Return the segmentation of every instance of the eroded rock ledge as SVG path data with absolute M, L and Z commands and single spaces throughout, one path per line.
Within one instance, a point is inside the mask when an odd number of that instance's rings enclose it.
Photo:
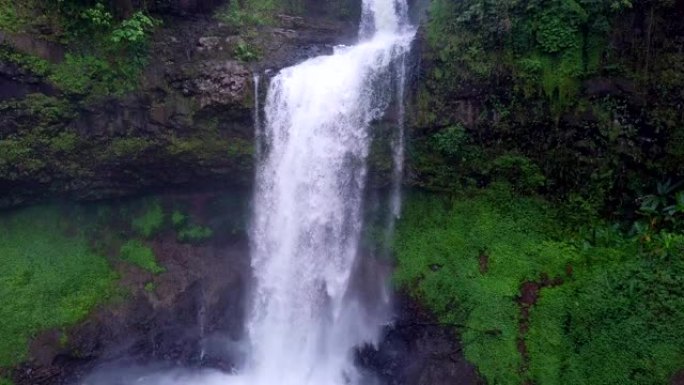
M 0 207 L 9 207 L 53 198 L 82 199 L 101 199 L 163 188 L 245 186 L 250 184 L 253 176 L 253 113 L 254 97 L 253 74 L 286 67 L 311 56 L 331 51 L 335 44 L 351 42 L 356 36 L 356 22 L 336 19 L 327 14 L 314 12 L 304 17 L 279 15 L 272 26 L 263 26 L 248 33 L 222 23 L 205 7 L 193 6 L 194 2 L 178 2 L 173 7 L 158 10 L 167 12 L 164 23 L 152 38 L 149 61 L 136 92 L 120 96 L 72 95 L 56 89 L 49 81 L 8 61 L 0 62 Z M 65 54 L 60 46 L 24 35 L 2 34 L 0 43 L 16 51 L 58 62 Z M 241 58 L 239 47 L 248 47 L 258 53 L 258 60 Z

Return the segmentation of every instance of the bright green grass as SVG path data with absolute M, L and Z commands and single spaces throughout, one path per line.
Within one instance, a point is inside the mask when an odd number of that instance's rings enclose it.
M 567 263 L 578 257 L 573 248 L 555 241 L 546 234 L 551 224 L 549 209 L 543 202 L 528 198 L 514 198 L 505 193 L 484 192 L 477 196 L 448 199 L 425 195 L 414 195 L 410 197 L 398 231 L 395 249 L 400 263 L 395 278 L 399 284 L 406 285 L 430 307 L 434 310 L 443 322 L 461 326 L 466 358 L 477 364 L 480 371 L 490 384 L 521 384 L 523 379 L 519 371 L 522 364 L 517 348 L 519 310 L 516 301 L 521 283 L 528 280 L 538 280 L 542 271 L 554 276 L 562 273 Z M 489 271 L 483 275 L 479 270 L 479 256 L 483 253 L 489 255 Z
M 83 319 L 95 305 L 104 300 L 113 292 L 116 275 L 111 269 L 106 259 L 91 252 L 82 228 L 87 227 L 75 220 L 67 222 L 68 215 L 63 215 L 55 208 L 38 207 L 4 214 L 0 218 L 0 306 L 0 366 L 8 366 L 19 362 L 26 358 L 28 339 L 41 330 L 68 325 Z
M 489 189 L 450 198 L 416 193 L 408 197 L 405 212 L 399 225 L 395 247 L 398 263 L 395 278 L 435 312 L 442 322 L 453 324 L 460 329 L 466 358 L 476 365 L 489 384 L 519 385 L 530 378 L 537 385 L 585 384 L 634 385 L 666 384 L 675 371 L 684 366 L 684 250 L 668 259 L 656 259 L 639 252 L 636 242 L 614 230 L 612 243 L 591 245 L 574 240 L 560 241 L 561 229 L 552 207 L 540 200 L 512 196 L 505 191 Z M 551 277 L 562 276 L 565 281 L 563 285 L 542 290 L 538 304 L 533 307 L 526 339 L 529 355 L 529 369 L 525 370 L 517 345 L 519 317 L 517 298 L 521 284 L 529 280 L 539 281 L 542 272 Z M 489 271 L 483 274 L 479 269 L 479 256 L 482 252 L 489 256 Z M 571 278 L 565 272 L 568 263 L 574 268 Z
M 154 274 L 159 274 L 165 272 L 165 269 L 157 263 L 156 258 L 152 249 L 146 246 L 139 240 L 130 240 L 122 245 L 120 251 L 120 258 Z
M 545 385 L 578 384 L 633 385 L 648 385 L 667 384 L 676 370 L 684 368 L 684 253 L 670 260 L 635 258 L 636 250 L 628 245 L 617 248 L 592 248 L 591 253 L 596 260 L 577 270 L 576 278 L 561 287 L 544 289 L 537 305 L 531 312 L 531 323 L 527 341 L 531 359 L 530 371 L 535 383 Z

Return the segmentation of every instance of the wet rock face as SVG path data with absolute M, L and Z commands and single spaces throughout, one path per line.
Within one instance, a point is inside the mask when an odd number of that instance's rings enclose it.
M 199 13 L 206 13 L 210 12 L 219 6 L 228 2 L 227 0 L 157 0 L 153 2 L 153 9 L 158 12 L 170 13 L 182 16 Z
M 201 108 L 214 105 L 231 105 L 244 99 L 244 95 L 249 92 L 248 89 L 251 82 L 250 72 L 240 62 L 234 61 L 209 61 L 201 64 L 200 69 L 200 75 L 194 81 L 194 85 Z
M 397 317 L 393 325 L 385 328 L 381 342 L 377 347 L 367 347 L 358 351 L 357 362 L 370 376 L 378 379 L 380 383 L 390 385 L 478 385 L 483 383 L 473 366 L 466 361 L 456 335 L 451 327 L 437 323 L 434 318 L 422 310 L 415 302 L 404 296 L 399 296 Z
M 54 198 L 88 200 L 125 196 L 155 189 L 246 187 L 253 183 L 253 113 L 254 99 L 253 74 L 258 73 L 265 77 L 309 57 L 331 52 L 334 44 L 353 42 L 357 33 L 354 21 L 337 19 L 324 13 L 299 16 L 278 15 L 273 26 L 263 26 L 248 34 L 215 18 L 211 12 L 221 1 L 159 0 L 149 5 L 151 10 L 165 14 L 165 22 L 151 38 L 149 61 L 136 92 L 121 96 L 87 97 L 63 94 L 52 88 L 47 80 L 27 72 L 13 64 L 0 61 L 0 140 L 11 137 L 14 141 L 7 144 L 27 149 L 21 159 L 6 162 L 0 158 L 0 207 L 10 207 Z M 59 61 L 59 53 L 47 46 L 37 37 L 0 36 L 0 40 L 25 53 Z M 134 1 L 123 0 L 115 2 L 123 14 L 139 5 Z M 44 144 L 61 150 L 46 152 Z M 351 5 L 360 7 L 360 1 L 348 0 Z
M 168 271 L 156 277 L 132 267 L 126 269 L 121 284 L 132 297 L 117 305 L 107 305 L 97 311 L 81 324 L 69 330 L 63 338 L 58 330 L 47 331 L 35 339 L 30 347 L 32 360 L 14 372 L 14 380 L 17 385 L 54 385 L 79 383 L 94 370 L 111 367 L 129 367 L 155 365 L 190 368 L 209 367 L 229 372 L 241 361 L 241 351 L 231 347 L 239 345 L 243 332 L 249 274 L 248 246 L 244 240 L 225 240 L 206 246 L 190 246 L 177 243 L 174 237 L 163 237 L 155 241 L 153 247 L 160 261 Z M 148 282 L 154 282 L 154 290 L 144 289 Z

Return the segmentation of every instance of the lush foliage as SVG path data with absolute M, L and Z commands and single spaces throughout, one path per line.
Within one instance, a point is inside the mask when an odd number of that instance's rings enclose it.
M 640 235 L 629 236 L 617 227 L 596 226 L 585 232 L 576 233 L 559 224 L 558 213 L 542 200 L 510 194 L 506 188 L 495 187 L 458 194 L 451 198 L 418 194 L 410 196 L 404 217 L 399 225 L 395 250 L 400 263 L 395 278 L 435 311 L 442 322 L 453 325 L 460 330 L 466 356 L 491 384 L 521 384 L 528 380 L 541 385 L 566 384 L 663 384 L 681 367 L 684 357 L 684 331 L 679 327 L 684 321 L 684 274 L 684 235 L 661 231 L 653 234 L 647 239 Z M 528 333 L 521 332 L 521 309 L 518 300 L 524 282 L 534 282 L 542 288 L 540 301 L 531 308 Z M 520 339 L 525 339 L 527 350 L 523 354 L 518 344 Z
M 58 209 L 37 207 L 10 213 L 5 213 L 0 221 L 0 296 L 2 303 L 0 312 L 0 366 L 8 366 L 19 362 L 26 357 L 28 339 L 41 330 L 65 326 L 80 320 L 97 304 L 108 298 L 113 291 L 113 283 L 116 277 L 105 258 L 91 251 L 84 229 L 88 229 L 90 225 L 75 218 L 66 222 Z
M 454 85 L 463 79 L 484 78 L 511 70 L 516 77 L 516 85 L 527 97 L 536 93 L 545 95 L 550 101 L 553 110 L 558 114 L 567 104 L 572 103 L 579 90 L 579 79 L 597 72 L 610 27 L 609 18 L 632 4 L 628 2 L 615 2 L 584 0 L 540 0 L 514 1 L 474 0 L 459 2 L 436 0 L 432 2 L 432 20 L 429 24 L 428 37 L 431 45 L 438 48 L 436 55 L 438 65 L 434 75 L 434 80 Z
M 648 194 L 657 180 L 684 179 L 683 168 L 682 114 L 678 107 L 684 100 L 683 54 L 680 45 L 682 11 L 670 1 L 646 1 L 535 0 L 515 1 L 468 0 L 461 1 L 432 0 L 426 29 L 427 45 L 423 51 L 424 65 L 414 103 L 411 160 L 416 185 L 437 190 L 447 190 L 463 186 L 482 186 L 512 174 L 495 168 L 515 166 L 528 182 L 521 190 L 542 192 L 553 201 L 562 201 L 575 207 L 567 212 L 621 215 L 633 213 L 638 197 Z M 505 166 L 495 159 L 507 158 Z
M 118 19 L 100 2 L 61 1 L 57 2 L 40 2 L 33 0 L 23 0 L 9 4 L 0 3 L 0 30 L 17 31 L 35 33 L 33 29 L 45 28 L 45 24 L 49 25 L 52 33 L 48 38 L 57 40 L 68 45 L 70 49 L 64 60 L 56 65 L 29 55 L 14 53 L 4 56 L 42 76 L 46 76 L 55 86 L 69 93 L 80 95 L 100 95 L 119 94 L 135 90 L 139 85 L 139 78 L 146 63 L 148 37 L 158 22 L 141 11 L 137 11 L 127 18 Z
M 120 251 L 120 258 L 154 274 L 159 274 L 167 271 L 157 263 L 156 258 L 152 249 L 144 244 L 139 240 L 130 240 L 122 245 Z

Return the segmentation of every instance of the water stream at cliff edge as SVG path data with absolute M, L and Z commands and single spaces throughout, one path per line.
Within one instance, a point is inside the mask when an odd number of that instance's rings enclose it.
M 352 283 L 362 223 L 362 201 L 366 172 L 366 159 L 370 145 L 369 124 L 382 116 L 394 95 L 390 92 L 402 71 L 393 71 L 393 66 L 408 50 L 413 34 L 406 22 L 406 2 L 399 0 L 366 0 L 360 33 L 363 41 L 352 47 L 339 47 L 333 55 L 319 57 L 281 71 L 271 82 L 265 106 L 264 159 L 258 172 L 252 233 L 252 265 L 256 280 L 255 300 L 248 327 L 252 350 L 247 372 L 250 384 L 333 385 L 357 382 L 351 359 L 352 348 L 376 338 L 380 314 L 374 314 L 374 307 L 364 306 L 363 294 L 355 293 Z

